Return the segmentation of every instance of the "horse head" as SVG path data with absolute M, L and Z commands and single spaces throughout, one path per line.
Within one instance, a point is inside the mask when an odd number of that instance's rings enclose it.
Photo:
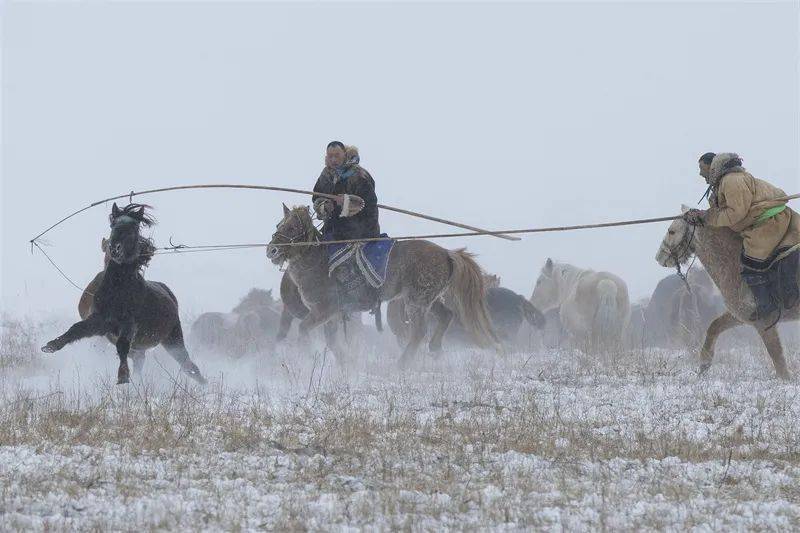
M 655 258 L 660 265 L 665 267 L 674 268 L 681 264 L 685 264 L 695 254 L 694 241 L 693 236 L 696 229 L 681 218 L 675 220 L 671 223 L 665 236 L 660 245 Z M 682 205 L 682 213 L 689 210 L 688 206 Z
M 274 265 L 280 265 L 295 255 L 304 253 L 308 247 L 292 246 L 292 244 L 302 242 L 315 242 L 319 240 L 319 234 L 314 226 L 309 207 L 302 206 L 289 209 L 284 203 L 283 208 L 283 218 L 278 224 L 270 242 L 267 247 L 267 257 Z
M 541 271 L 530 300 L 532 304 L 543 312 L 556 308 L 560 305 L 562 293 L 565 291 L 569 284 L 569 280 L 578 269 L 565 263 L 554 262 L 549 257 Z
M 146 211 L 150 206 L 139 204 L 130 204 L 121 209 L 114 202 L 109 219 L 111 230 L 110 238 L 106 241 L 106 248 L 110 260 L 118 264 L 137 264 L 144 267 L 152 256 L 154 249 L 151 241 L 147 238 L 140 235 L 140 230 L 142 225 L 149 227 L 156 222 Z

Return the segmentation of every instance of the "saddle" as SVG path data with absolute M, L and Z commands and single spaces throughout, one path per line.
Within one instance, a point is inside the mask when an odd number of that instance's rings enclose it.
M 388 262 L 388 258 L 395 241 L 389 239 L 382 241 L 374 241 L 343 244 L 331 244 L 327 246 L 329 257 L 329 275 L 337 282 L 339 304 L 343 311 L 348 312 L 374 310 L 378 304 L 378 292 L 385 280 Z M 380 237 L 388 237 L 385 233 Z

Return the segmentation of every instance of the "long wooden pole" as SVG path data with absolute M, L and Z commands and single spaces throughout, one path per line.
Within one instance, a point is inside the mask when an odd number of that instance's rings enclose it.
M 177 186 L 146 190 L 137 192 L 133 191 L 129 193 L 108 198 L 97 201 L 61 219 L 34 237 L 29 241 L 32 243 L 57 226 L 80 213 L 98 205 L 111 201 L 122 199 L 131 199 L 135 196 L 163 192 L 180 190 L 225 188 L 230 189 L 243 189 L 266 190 L 325 197 L 334 200 L 338 200 L 340 196 L 298 189 L 272 186 L 225 184 L 206 184 L 204 185 L 195 185 Z M 482 232 L 502 239 L 516 241 L 520 239 L 460 223 L 421 213 L 382 204 L 377 204 L 378 208 L 432 221 L 477 232 Z

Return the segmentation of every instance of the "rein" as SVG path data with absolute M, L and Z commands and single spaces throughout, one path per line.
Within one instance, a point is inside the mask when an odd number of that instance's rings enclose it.
M 298 235 L 290 237 L 279 230 L 285 225 L 287 219 L 284 219 L 278 226 L 272 236 L 271 241 L 274 241 L 275 237 L 280 237 L 287 242 L 281 243 L 269 243 L 264 246 L 286 246 L 291 247 L 305 239 L 303 242 L 316 243 L 321 243 L 318 232 L 313 223 L 313 219 L 308 226 L 296 210 L 290 210 L 289 217 L 295 218 L 298 222 L 302 231 Z M 283 262 L 279 271 L 284 272 Z M 289 259 L 284 257 L 284 263 Z
M 692 294 L 692 290 L 687 278 L 687 275 L 691 269 L 696 259 L 696 253 L 694 256 L 686 271 L 686 273 L 682 272 L 679 256 L 689 251 L 695 236 L 696 226 L 692 226 L 692 230 L 690 236 L 687 238 L 682 239 L 677 248 L 683 247 L 680 253 L 676 250 L 670 249 L 669 251 L 670 255 L 676 264 L 676 273 L 686 286 L 689 293 Z

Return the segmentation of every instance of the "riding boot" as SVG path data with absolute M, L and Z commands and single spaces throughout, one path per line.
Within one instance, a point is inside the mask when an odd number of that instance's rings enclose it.
M 749 316 L 749 321 L 754 322 L 758 320 L 766 318 L 779 309 L 777 308 L 770 285 L 770 277 L 768 272 L 757 272 L 745 270 L 742 274 L 743 279 L 750 288 L 755 299 L 756 305 L 756 310 Z
M 788 310 L 795 306 L 800 298 L 800 291 L 797 278 L 798 274 L 798 268 L 800 265 L 800 251 L 795 251 L 780 261 L 778 266 L 780 277 L 780 283 L 784 308 Z

